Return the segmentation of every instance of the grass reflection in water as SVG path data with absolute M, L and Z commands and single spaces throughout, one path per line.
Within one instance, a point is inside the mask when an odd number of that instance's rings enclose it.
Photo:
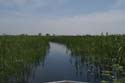
M 103 36 L 105 35 L 99 36 L 92 36 L 89 35 L 85 36 L 57 36 L 51 37 L 51 41 L 52 41 L 65 44 L 71 51 L 72 52 L 72 56 L 77 57 L 77 56 L 81 59 L 77 59 L 75 64 L 73 64 L 77 67 L 75 68 L 78 69 L 78 67 L 82 67 L 79 65 L 86 64 L 88 65 L 88 74 L 96 76 L 95 77 L 95 79 L 101 78 L 102 83 L 106 83 L 111 82 L 118 83 L 116 82 L 124 83 L 125 69 L 125 35 L 109 35 Z

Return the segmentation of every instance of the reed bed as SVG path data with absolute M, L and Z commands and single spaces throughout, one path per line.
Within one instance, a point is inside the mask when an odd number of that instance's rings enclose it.
M 118 80 L 125 77 L 125 35 L 109 35 L 103 36 L 105 35 L 97 36 L 85 35 L 87 36 L 57 36 L 51 37 L 51 41 L 60 43 L 64 44 L 71 50 L 72 56 L 78 56 L 80 57 L 80 61 L 77 61 L 76 67 L 80 66 L 80 64 L 84 64 L 85 63 L 89 65 L 89 67 L 88 72 L 95 73 L 96 71 L 97 76 L 101 77 L 102 79 L 102 83 L 103 82 L 109 83 L 108 82 L 104 80 L 107 80 L 102 78 L 106 78 L 107 78 L 112 81 L 114 80 L 115 83 L 119 83 Z M 95 71 L 92 71 L 93 70 Z
M 33 65 L 39 65 L 40 60 L 41 61 L 44 61 L 45 56 L 48 48 L 49 47 L 48 43 L 48 39 L 44 37 L 38 36 L 0 36 L 0 83 L 26 83 L 28 79 L 28 77 L 30 74 L 33 68 Z

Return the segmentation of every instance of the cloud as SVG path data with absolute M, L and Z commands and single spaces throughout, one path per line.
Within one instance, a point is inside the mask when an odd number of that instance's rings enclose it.
M 78 16 L 65 17 L 59 18 L 48 18 L 32 16 L 26 17 L 11 17 L 3 18 L 1 17 L 0 25 L 1 27 L 0 33 L 12 32 L 13 33 L 18 34 L 23 33 L 36 34 L 40 32 L 43 33 L 47 33 L 64 34 L 100 34 L 102 32 L 119 33 L 125 33 L 125 27 L 124 29 L 125 23 L 125 11 L 118 11 L 119 10 L 115 11 L 100 12 L 89 14 L 85 14 Z
M 124 7 L 125 9 L 125 0 L 116 0 L 116 1 L 112 8 L 120 8 Z
M 78 11 L 71 8 L 70 7 L 67 11 L 66 8 L 67 7 L 61 9 L 62 5 L 64 7 L 68 0 L 0 0 L 0 4 L 4 5 L 6 9 L 1 9 L 0 14 L 0 33 L 6 33 L 19 34 L 23 33 L 36 34 L 40 32 L 42 33 L 46 33 L 65 34 L 98 34 L 101 32 L 121 33 L 125 33 L 125 27 L 124 29 L 125 23 L 125 10 L 117 9 L 118 8 L 123 6 L 124 2 L 124 0 L 117 0 L 117 2 L 113 6 L 115 7 L 105 11 L 94 11 L 90 13 L 80 13 L 81 11 L 78 13 L 80 14 L 69 14 L 68 16 L 66 12 L 61 12 L 62 11 L 64 10 L 72 13 L 73 12 L 69 10 Z M 15 5 L 14 4 L 16 5 L 17 11 L 13 10 L 5 10 L 8 8 L 10 8 Z M 60 12 L 64 15 L 65 16 L 59 16 L 58 18 L 58 13 L 56 12 Z M 37 9 L 40 12 L 36 12 Z M 4 7 L 2 6 L 0 6 L 0 7 Z M 54 10 L 53 12 L 51 11 Z M 46 15 L 41 15 L 44 14 Z
M 33 0 L 0 0 L 0 4 L 3 5 L 7 6 L 8 4 L 8 6 L 13 5 L 23 6 L 24 5 L 31 2 Z
M 55 11 L 62 5 L 68 1 L 69 0 L 0 0 L 0 13 L 2 13 L 4 15 L 16 15 L 16 17 L 18 13 L 19 17 L 22 13 L 22 16 L 27 16 L 29 13 L 29 16 L 34 14 L 34 15 L 38 16 L 36 15 L 43 15 L 43 14 L 47 15 L 48 13 L 52 13 L 49 11 Z
M 22 6 L 26 5 L 27 6 L 35 6 L 33 7 L 38 6 L 36 7 L 48 6 L 52 5 L 59 4 L 59 5 L 69 0 L 0 0 L 0 4 L 7 5 L 11 5 Z
M 56 32 L 54 31 L 55 29 L 57 33 L 61 31 L 63 31 L 63 33 L 69 33 L 74 34 L 72 33 L 80 34 L 78 33 L 82 34 L 87 33 L 97 34 L 101 32 L 105 32 L 118 33 L 125 33 L 125 27 L 124 29 L 125 23 L 125 11 L 110 11 L 106 12 L 103 12 L 95 13 L 87 15 L 75 16 L 71 17 L 67 17 L 60 19 L 56 20 L 52 20 L 49 24 L 48 22 L 48 27 L 53 27 L 53 32 Z
M 19 4 L 23 3 L 24 4 L 32 1 L 34 0 L 0 0 L 1 3 L 15 3 Z

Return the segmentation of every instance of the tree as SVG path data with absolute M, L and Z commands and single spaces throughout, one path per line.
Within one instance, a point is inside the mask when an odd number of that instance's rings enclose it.
M 50 36 L 49 32 L 48 34 L 47 32 L 46 36 Z
M 108 32 L 106 32 L 106 36 L 108 36 Z
M 38 32 L 38 36 L 41 36 L 43 34 L 39 33 Z

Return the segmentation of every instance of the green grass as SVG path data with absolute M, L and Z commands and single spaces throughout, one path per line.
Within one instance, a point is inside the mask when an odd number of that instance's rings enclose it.
M 0 82 L 3 83 L 7 83 L 12 81 L 13 82 L 15 80 L 16 83 L 21 83 L 25 82 L 28 77 L 28 76 L 32 70 L 33 65 L 35 65 L 39 64 L 40 61 L 44 61 L 44 60 L 46 53 L 47 50 L 49 45 L 48 44 L 48 39 L 46 37 L 34 36 L 0 36 Z M 13 80 L 11 80 L 12 78 Z
M 114 75 L 111 73 L 115 72 L 117 76 L 114 77 L 117 78 L 117 79 L 123 76 L 122 74 L 125 72 L 125 35 L 112 35 L 102 36 L 104 35 L 100 36 L 92 36 L 88 35 L 86 36 L 54 36 L 50 38 L 51 40 L 51 41 L 60 43 L 65 44 L 68 48 L 69 49 L 71 50 L 72 56 L 79 56 L 81 58 L 80 61 L 81 63 L 85 63 L 84 62 L 91 66 L 92 63 L 95 67 L 100 67 L 98 68 L 102 70 L 100 71 L 110 71 L 110 73 L 102 73 L 102 75 L 107 75 L 111 77 Z
M 19 83 L 26 82 L 34 66 L 38 65 L 42 60 L 43 62 L 45 57 L 49 46 L 49 42 L 54 42 L 61 43 L 66 45 L 69 50 L 70 48 L 72 56 L 75 56 L 80 57 L 80 61 L 76 60 L 78 64 L 75 64 L 77 68 L 79 64 L 83 64 L 86 63 L 90 68 L 93 64 L 95 67 L 93 67 L 102 70 L 97 74 L 100 75 L 102 78 L 102 76 L 106 76 L 110 78 L 114 77 L 114 78 L 116 81 L 124 79 L 125 67 L 125 35 L 119 35 L 99 36 L 92 36 L 88 35 L 86 36 L 0 36 L 0 82 L 3 83 L 13 82 L 15 80 L 16 83 Z M 107 81 L 102 81 L 105 82 L 107 83 Z M 115 72 L 115 77 L 114 75 Z

